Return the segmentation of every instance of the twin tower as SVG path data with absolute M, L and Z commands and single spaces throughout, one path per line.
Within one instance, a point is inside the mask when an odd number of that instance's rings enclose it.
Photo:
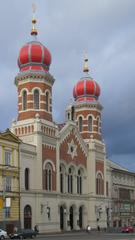
M 95 229 L 100 217 L 101 227 L 106 227 L 106 220 L 105 203 L 107 194 L 106 163 L 106 155 L 105 146 L 102 141 L 101 126 L 101 115 L 102 107 L 98 99 L 100 95 L 100 88 L 97 82 L 89 75 L 88 60 L 86 55 L 84 59 L 83 76 L 76 84 L 73 89 L 73 95 L 74 99 L 73 103 L 67 106 L 66 111 L 66 120 L 64 124 L 57 124 L 53 121 L 52 110 L 52 88 L 55 80 L 49 71 L 51 62 L 51 55 L 48 49 L 36 39 L 37 31 L 35 27 L 36 21 L 34 17 L 32 23 L 33 25 L 31 33 L 33 40 L 25 44 L 20 50 L 18 60 L 19 72 L 15 79 L 15 83 L 18 91 L 18 119 L 12 123 L 12 130 L 25 144 L 25 152 L 28 152 L 21 159 L 20 164 L 20 168 L 24 169 L 30 167 L 30 185 L 37 194 L 36 189 L 40 190 L 40 194 L 39 199 L 35 199 L 35 195 L 30 198 L 30 192 L 25 188 L 26 194 L 21 196 L 22 202 L 22 213 L 25 208 L 25 203 L 28 202 L 36 213 L 37 219 L 33 218 L 33 224 L 41 223 L 40 230 L 44 231 L 42 215 L 39 210 L 40 206 L 45 206 L 49 204 L 50 212 L 53 208 L 56 212 L 53 217 L 54 222 L 60 222 L 60 228 L 66 230 L 70 228 L 75 229 L 85 227 L 88 223 Z M 28 155 L 35 146 L 35 163 L 32 156 L 28 157 Z M 23 183 L 25 182 L 23 170 L 22 170 L 21 189 L 24 191 Z M 49 195 L 48 190 L 58 195 L 54 201 L 53 195 Z M 38 180 L 33 184 L 34 174 Z M 99 211 L 103 205 L 102 218 Z M 58 211 L 55 205 L 57 198 Z M 58 226 L 53 226 L 56 232 Z M 63 213 L 66 209 L 66 215 Z M 73 194 L 75 198 L 71 198 Z M 77 191 L 80 187 L 80 192 Z M 46 223 L 49 228 L 49 223 Z
M 25 128 L 16 128 L 15 133 L 19 136 L 25 134 L 29 134 L 30 129 L 27 126 L 27 120 L 35 118 L 40 118 L 42 121 L 53 122 L 52 111 L 52 87 L 55 81 L 49 70 L 51 62 L 51 55 L 48 49 L 41 43 L 35 39 L 33 41 L 29 42 L 23 46 L 20 50 L 18 60 L 19 72 L 15 79 L 15 83 L 17 87 L 18 91 L 18 121 L 22 121 L 25 122 Z M 69 121 L 70 120 L 75 122 L 84 140 L 92 138 L 99 140 L 101 140 L 101 113 L 102 107 L 98 100 L 100 93 L 100 88 L 97 82 L 90 77 L 89 72 L 88 63 L 88 59 L 89 58 L 85 57 L 84 62 L 84 77 L 81 78 L 74 87 L 73 92 L 74 99 L 74 103 L 68 106 L 66 110 L 66 120 Z M 37 33 L 36 29 L 33 27 L 31 34 L 35 36 Z M 34 25 L 35 23 L 33 19 Z

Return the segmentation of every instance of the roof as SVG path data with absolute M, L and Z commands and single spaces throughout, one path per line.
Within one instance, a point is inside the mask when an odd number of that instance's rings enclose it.
M 132 172 L 127 169 L 124 167 L 123 167 L 117 163 L 116 163 L 109 159 L 107 159 L 108 164 L 111 169 L 113 172 L 117 172 L 122 173 L 135 175 L 135 172 Z
M 4 132 L 0 132 L 0 139 L 12 142 L 18 143 L 18 144 L 22 142 L 20 139 L 7 128 Z

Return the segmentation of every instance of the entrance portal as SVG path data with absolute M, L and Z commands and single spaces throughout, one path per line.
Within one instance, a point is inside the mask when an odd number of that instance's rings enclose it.
M 26 205 L 24 209 L 24 228 L 27 229 L 31 229 L 32 223 L 31 225 L 32 215 L 31 206 L 30 205 Z
M 60 208 L 60 229 L 63 230 L 64 230 L 64 210 L 62 205 Z
M 83 226 L 83 208 L 84 207 L 80 206 L 79 211 L 79 224 L 80 230 Z
M 74 219 L 73 218 L 73 206 L 71 206 L 69 211 L 70 215 L 69 214 L 70 226 L 71 230 L 72 230 L 74 226 L 73 223 Z

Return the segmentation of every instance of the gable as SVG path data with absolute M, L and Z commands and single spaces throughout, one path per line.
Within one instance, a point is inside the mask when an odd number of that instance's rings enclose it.
M 4 132 L 0 133 L 0 139 L 5 140 L 10 142 L 19 143 L 17 144 L 21 143 L 21 140 L 16 136 L 8 129 Z
M 72 163 L 77 165 L 81 164 L 85 166 L 86 166 L 87 158 L 87 148 L 84 141 L 83 140 L 81 136 L 76 127 L 77 126 L 71 125 L 66 125 L 62 130 L 60 134 L 60 159 L 67 162 L 68 163 Z

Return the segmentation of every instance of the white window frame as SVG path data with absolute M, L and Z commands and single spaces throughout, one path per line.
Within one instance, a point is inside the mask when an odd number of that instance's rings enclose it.
M 11 165 L 12 153 L 11 151 L 7 150 L 5 150 L 5 165 L 10 166 Z

